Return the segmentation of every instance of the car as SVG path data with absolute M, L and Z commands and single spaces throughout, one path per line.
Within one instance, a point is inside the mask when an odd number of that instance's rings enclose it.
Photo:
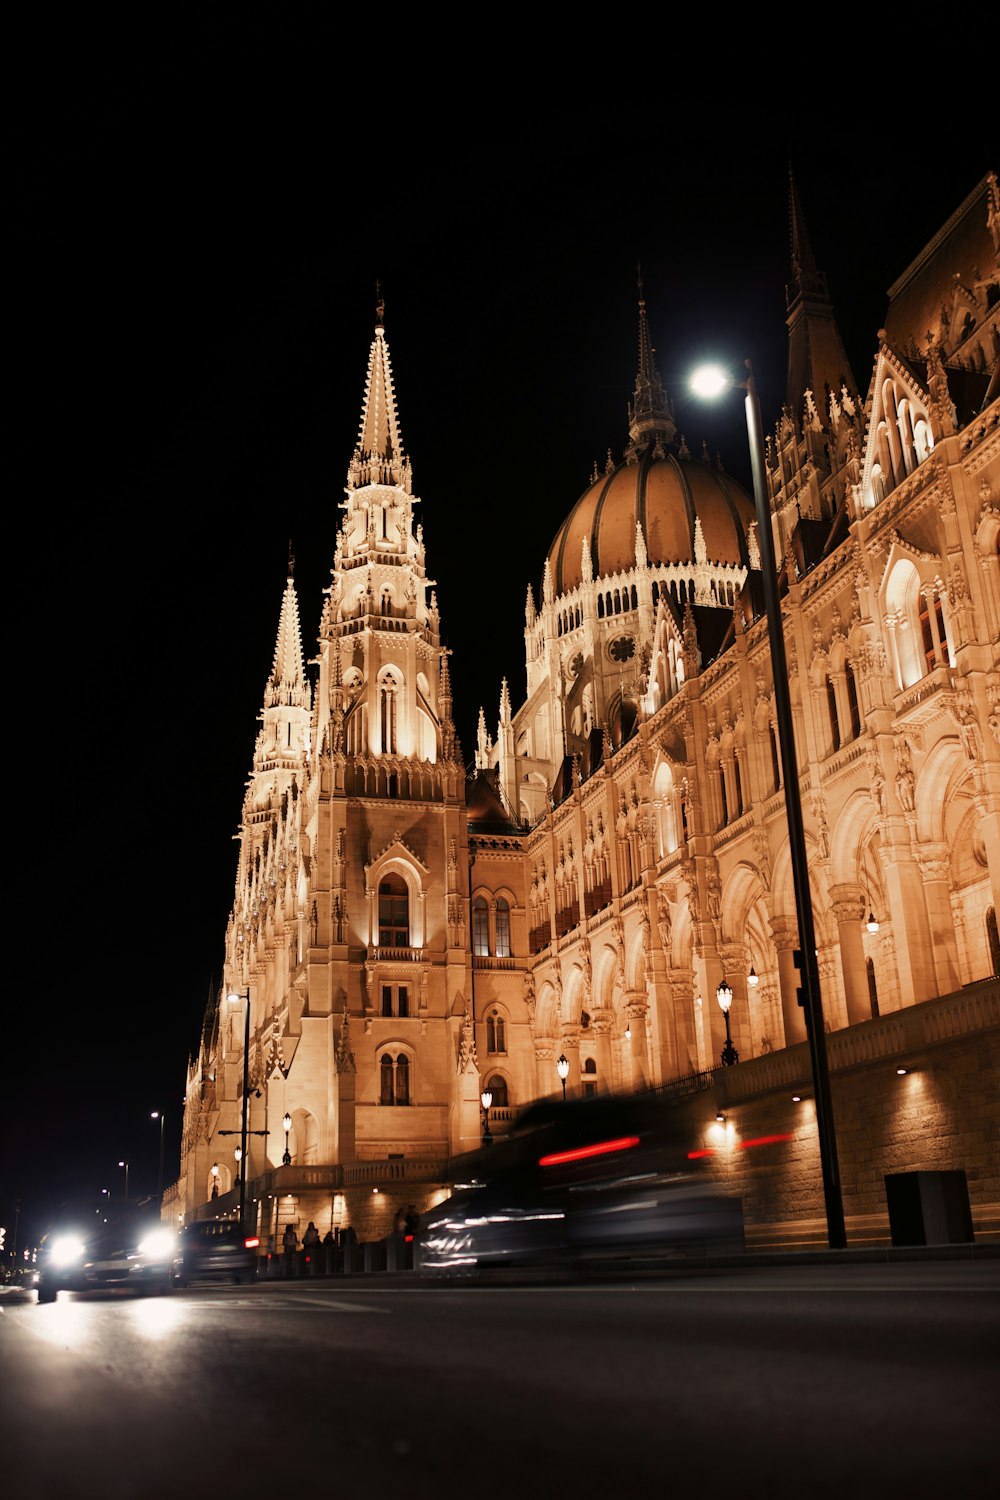
M 531 1106 L 512 1131 L 466 1157 L 465 1170 L 450 1196 L 423 1216 L 418 1243 L 418 1269 L 427 1275 L 478 1274 L 509 1268 L 579 1273 L 619 1267 L 625 1263 L 678 1261 L 714 1253 L 740 1253 L 745 1245 L 742 1202 L 722 1191 L 701 1154 L 690 1150 L 675 1113 L 655 1095 L 607 1095 Z
M 174 1267 L 175 1281 L 178 1286 L 185 1287 L 196 1281 L 224 1279 L 237 1284 L 257 1278 L 260 1238 L 248 1232 L 235 1220 L 218 1218 L 192 1222 L 179 1230 Z
M 39 1248 L 36 1291 L 38 1303 L 53 1303 L 61 1290 L 76 1292 L 124 1290 L 140 1294 L 165 1294 L 173 1288 L 176 1233 L 161 1221 L 154 1209 L 124 1204 L 62 1215 L 45 1235 Z

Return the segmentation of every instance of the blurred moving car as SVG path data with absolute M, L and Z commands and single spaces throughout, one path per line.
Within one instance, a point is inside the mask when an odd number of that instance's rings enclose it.
M 564 1268 L 579 1271 L 638 1258 L 655 1261 L 743 1251 L 745 1245 L 742 1202 L 721 1190 L 701 1152 L 691 1151 L 675 1112 L 654 1095 L 604 1096 L 531 1106 L 513 1131 L 467 1157 L 468 1174 L 447 1199 L 423 1216 L 418 1251 L 419 1270 L 427 1274 L 469 1273 L 504 1267 Z
M 256 1278 L 260 1238 L 247 1232 L 237 1221 L 224 1219 L 212 1219 L 194 1222 L 183 1227 L 178 1234 L 175 1264 L 175 1278 L 177 1285 L 184 1287 L 194 1281 L 224 1279 L 238 1284 Z
M 66 1214 L 43 1238 L 38 1255 L 37 1301 L 51 1304 L 61 1290 L 80 1292 L 98 1290 L 123 1289 L 144 1294 L 162 1294 L 172 1290 L 176 1234 L 162 1223 L 155 1210 L 125 1204 L 87 1212 Z

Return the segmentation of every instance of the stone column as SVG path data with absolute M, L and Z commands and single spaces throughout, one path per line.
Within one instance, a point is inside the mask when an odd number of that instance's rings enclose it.
M 908 843 L 883 841 L 879 851 L 885 873 L 887 907 L 892 916 L 900 1007 L 935 997 L 937 993 L 937 980 L 921 872 Z
M 626 1086 L 635 1090 L 649 1085 L 648 1049 L 646 1020 L 648 1008 L 643 993 L 629 990 L 626 995 L 626 1009 L 631 1035 L 628 1050 Z
M 549 1041 L 535 1043 L 535 1077 L 534 1094 L 538 1099 L 560 1093 L 561 1089 L 555 1067 L 555 1061 L 558 1054 Z
M 596 1039 L 595 1049 L 598 1072 L 597 1076 L 598 1088 L 602 1093 L 612 1090 L 615 1078 L 612 1046 L 613 1034 L 613 1016 L 611 1010 L 602 1010 L 592 1017 L 592 1028 Z
M 672 967 L 669 972 L 671 997 L 670 1006 L 671 1023 L 675 1033 L 675 1052 L 679 1077 L 687 1076 L 700 1070 L 692 978 L 689 967 L 680 968 Z
M 961 973 L 952 905 L 949 872 L 949 852 L 946 845 L 919 845 L 915 851 L 923 879 L 923 888 L 930 929 L 930 942 L 937 982 L 937 994 L 949 994 L 961 987 Z
M 785 1046 L 791 1046 L 807 1040 L 805 1010 L 798 1003 L 797 994 L 800 978 L 794 964 L 794 952 L 799 942 L 798 924 L 794 918 L 776 917 L 771 920 L 771 931 L 778 958 L 778 973 Z
M 833 886 L 830 891 L 831 909 L 838 925 L 841 967 L 844 989 L 848 1025 L 855 1024 L 871 1018 L 871 1012 L 863 938 L 863 926 L 866 916 L 864 897 L 860 887 L 849 885 Z

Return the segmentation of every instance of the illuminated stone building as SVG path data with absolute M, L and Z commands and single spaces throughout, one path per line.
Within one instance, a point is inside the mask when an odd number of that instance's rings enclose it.
M 753 498 L 713 460 L 689 452 L 656 368 L 640 288 L 638 369 L 623 452 L 594 475 L 558 530 L 525 606 L 526 698 L 518 705 L 504 680 L 495 732 L 481 712 L 472 769 L 465 767 L 452 720 L 449 671 L 380 317 L 371 346 L 361 416 L 312 675 L 304 659 L 294 578 L 287 581 L 244 810 L 235 900 L 225 939 L 224 978 L 189 1069 L 180 1179 L 166 1206 L 187 1216 L 234 1205 L 233 1141 L 241 1123 L 246 1001 L 249 996 L 248 1195 L 264 1235 L 286 1221 L 355 1224 L 364 1238 L 386 1232 L 389 1204 L 430 1201 L 448 1181 L 448 1160 L 478 1145 L 487 1088 L 492 1130 L 502 1131 L 526 1103 L 562 1088 L 555 1061 L 565 1059 L 571 1092 L 718 1081 L 727 1020 L 714 998 L 725 981 L 743 1099 L 765 1098 L 801 1072 L 805 1026 L 794 959 L 798 938 L 781 760 Z M 924 1042 L 961 1037 L 995 1068 L 1000 1017 L 1000 192 L 992 174 L 977 187 L 893 287 L 868 382 L 855 381 L 792 186 L 787 397 L 766 444 L 766 474 L 780 587 L 823 1008 L 833 1067 L 858 1072 L 902 1044 L 890 1020 L 923 1005 Z M 995 1168 L 979 1175 L 979 1198 L 1000 1200 Z

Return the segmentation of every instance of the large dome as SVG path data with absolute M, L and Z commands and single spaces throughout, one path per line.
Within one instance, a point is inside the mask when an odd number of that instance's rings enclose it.
M 636 567 L 636 525 L 641 528 L 649 564 L 693 564 L 696 560 L 696 522 L 699 522 L 706 561 L 749 566 L 747 530 L 756 517 L 753 502 L 741 485 L 719 468 L 655 439 L 640 449 L 632 448 L 627 459 L 590 483 L 557 533 L 547 555 L 555 597 L 573 590 L 582 582 L 583 541 L 588 541 L 593 575 L 597 579 Z

